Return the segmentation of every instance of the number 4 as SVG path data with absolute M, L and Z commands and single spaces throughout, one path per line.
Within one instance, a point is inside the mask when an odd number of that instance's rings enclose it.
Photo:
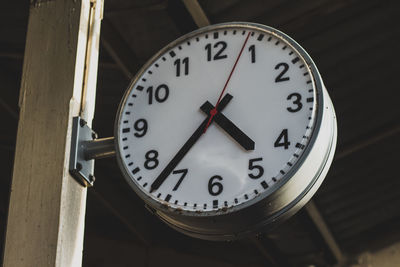
M 278 147 L 282 146 L 286 149 L 288 149 L 290 142 L 288 140 L 288 129 L 283 129 L 279 136 L 278 137 L 274 144 L 274 147 Z

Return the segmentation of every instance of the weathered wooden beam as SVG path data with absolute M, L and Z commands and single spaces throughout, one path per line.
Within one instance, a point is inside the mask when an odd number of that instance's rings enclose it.
M 21 266 L 81 266 L 82 256 L 86 199 L 86 190 L 69 175 L 68 170 L 72 117 L 80 114 L 90 124 L 93 116 L 94 108 L 95 83 L 97 73 L 98 39 L 103 2 L 86 0 L 66 1 L 31 1 L 19 103 L 20 109 L 17 139 L 5 244 L 4 267 Z
M 200 5 L 197 0 L 182 0 L 187 9 L 191 15 L 194 21 L 198 27 L 202 27 L 210 25 L 210 22 L 204 11 Z

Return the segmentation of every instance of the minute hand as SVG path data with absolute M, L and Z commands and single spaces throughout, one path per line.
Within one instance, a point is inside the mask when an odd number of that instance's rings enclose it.
M 167 178 L 191 148 L 201 136 L 204 132 L 205 127 L 210 123 L 210 114 L 207 117 L 195 131 L 176 154 L 173 158 L 154 181 L 151 185 L 150 193 L 158 189 L 161 185 Z M 218 107 L 218 111 L 222 111 L 232 98 L 231 94 L 226 94 L 221 101 Z M 211 123 L 213 120 L 211 118 Z
M 254 150 L 255 146 L 255 142 L 251 139 L 243 132 L 231 121 L 220 112 L 218 112 L 214 117 L 214 121 L 239 144 L 246 150 L 248 151 L 250 150 Z M 214 109 L 213 105 L 209 102 L 208 101 L 202 105 L 200 109 L 205 113 L 209 115 L 212 109 Z

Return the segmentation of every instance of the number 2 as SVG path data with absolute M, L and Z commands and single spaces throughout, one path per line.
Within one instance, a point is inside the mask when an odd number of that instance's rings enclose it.
M 275 66 L 275 70 L 277 70 L 283 67 L 283 69 L 278 75 L 275 79 L 275 82 L 281 82 L 286 81 L 290 79 L 289 77 L 282 77 L 285 75 L 289 68 L 289 65 L 287 63 L 281 62 L 283 63 L 279 63 Z

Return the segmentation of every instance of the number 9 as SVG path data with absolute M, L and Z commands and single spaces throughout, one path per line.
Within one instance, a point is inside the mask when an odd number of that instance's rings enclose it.
M 137 132 L 133 134 L 137 137 L 143 137 L 147 132 L 148 127 L 147 125 L 147 121 L 144 119 L 138 119 L 134 124 L 134 128 Z

